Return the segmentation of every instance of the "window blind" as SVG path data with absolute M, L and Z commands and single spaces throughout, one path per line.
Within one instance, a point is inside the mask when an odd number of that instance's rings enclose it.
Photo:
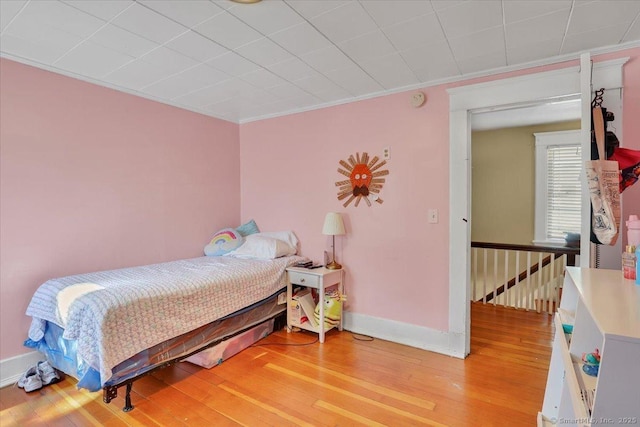
M 546 233 L 547 239 L 564 239 L 566 232 L 581 233 L 581 184 L 580 179 L 582 172 L 581 147 L 577 145 L 562 145 L 554 146 L 547 146 L 547 228 Z

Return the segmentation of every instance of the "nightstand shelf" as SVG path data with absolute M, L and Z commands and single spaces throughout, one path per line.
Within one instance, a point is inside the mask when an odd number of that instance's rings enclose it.
M 308 288 L 317 290 L 318 297 L 322 299 L 326 292 L 330 288 L 337 287 L 339 294 L 343 295 L 343 278 L 344 270 L 331 270 L 324 268 L 309 269 L 296 267 L 287 268 L 287 325 L 290 330 L 295 327 L 318 333 L 320 343 L 323 343 L 325 339 L 325 333 L 334 328 L 336 326 L 326 326 L 324 320 L 324 304 L 320 304 L 319 312 L 319 316 L 321 320 L 320 325 L 316 326 L 309 321 L 302 323 L 296 321 L 292 318 L 290 308 L 292 302 L 294 286 Z M 341 332 L 343 319 L 341 308 L 340 313 L 340 320 L 337 326 Z M 307 313 L 307 317 L 314 315 L 311 313 Z

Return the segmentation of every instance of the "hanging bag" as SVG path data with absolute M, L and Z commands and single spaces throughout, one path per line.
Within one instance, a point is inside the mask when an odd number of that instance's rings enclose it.
M 620 216 L 619 167 L 617 161 L 605 160 L 605 133 L 603 113 L 601 107 L 594 107 L 593 112 L 594 129 L 599 159 L 585 162 L 587 182 L 592 208 L 592 230 L 601 244 L 614 245 L 617 239 L 620 223 Z
M 614 151 L 610 159 L 618 162 L 620 171 L 620 186 L 619 190 L 621 194 L 624 190 L 638 181 L 640 174 L 640 151 L 636 150 L 622 148 L 618 147 Z

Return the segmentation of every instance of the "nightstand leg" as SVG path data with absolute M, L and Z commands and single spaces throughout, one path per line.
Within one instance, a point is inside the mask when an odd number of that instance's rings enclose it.
M 324 343 L 325 336 L 324 319 L 324 293 L 325 295 L 324 283 L 322 283 L 319 288 L 319 303 L 320 307 L 319 312 L 319 342 Z

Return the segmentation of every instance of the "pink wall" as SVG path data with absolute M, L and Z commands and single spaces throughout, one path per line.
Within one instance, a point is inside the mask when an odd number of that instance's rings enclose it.
M 623 134 L 621 143 L 624 147 L 633 149 L 640 150 L 640 49 L 636 49 L 624 52 L 619 56 L 631 56 L 630 60 L 625 64 L 624 71 L 623 117 Z M 640 216 L 640 181 L 626 190 L 622 194 L 623 219 L 627 219 L 630 214 L 635 214 Z M 627 243 L 626 229 L 623 221 L 623 245 Z M 612 55 L 608 55 L 605 59 L 611 59 Z
M 291 228 L 299 235 L 304 255 L 320 261 L 324 250 L 330 250 L 330 240 L 320 233 L 325 212 L 336 211 L 344 213 L 348 234 L 338 242 L 338 261 L 344 264 L 347 274 L 348 311 L 441 330 L 448 330 L 449 206 L 449 106 L 446 88 L 576 65 L 578 60 L 565 63 L 426 88 L 427 104 L 417 110 L 409 106 L 409 92 L 272 119 L 244 124 L 241 131 L 242 218 L 254 217 L 262 229 L 273 230 Z M 339 161 L 358 151 L 380 156 L 384 147 L 390 147 L 389 175 L 381 194 L 385 204 L 344 208 L 336 198 L 334 182 L 342 179 L 337 170 Z M 626 147 L 640 149 L 640 49 L 633 49 L 593 58 L 598 61 L 627 56 L 632 57 L 625 67 L 624 117 L 623 143 Z M 640 183 L 623 193 L 624 213 L 640 212 Z M 427 224 L 427 211 L 432 208 L 439 209 L 439 224 Z
M 348 309 L 352 312 L 443 330 L 448 330 L 449 124 L 447 87 L 574 65 L 577 61 L 426 89 L 427 104 L 418 110 L 409 106 L 409 92 L 239 126 L 64 77 L 2 59 L 0 68 L 0 360 L 22 353 L 29 319 L 23 314 L 30 297 L 39 284 L 50 277 L 197 256 L 213 231 L 254 217 L 263 230 L 294 229 L 301 239 L 303 253 L 320 262 L 324 250 L 330 251 L 330 239 L 320 234 L 325 213 L 331 211 L 344 212 L 348 235 L 337 239 L 337 256 L 347 270 Z M 385 204 L 343 208 L 333 183 L 343 178 L 337 173 L 338 161 L 358 152 L 381 156 L 384 147 L 390 147 L 389 174 L 381 194 Z M 630 55 L 625 70 L 623 146 L 640 150 L 640 48 L 594 58 L 598 61 Z M 640 183 L 623 193 L 624 213 L 640 213 Z M 427 224 L 427 209 L 439 209 L 440 223 Z
M 299 236 L 304 254 L 318 261 L 322 260 L 324 250 L 330 250 L 330 239 L 321 234 L 325 213 L 332 211 L 343 212 L 348 235 L 337 239 L 337 258 L 346 268 L 349 311 L 446 330 L 448 306 L 448 151 L 448 96 L 442 87 L 425 90 L 428 104 L 418 109 L 410 107 L 408 94 L 404 93 L 268 120 L 241 125 L 242 214 L 244 218 L 253 217 L 262 229 L 293 229 Z M 382 157 L 383 147 L 390 147 L 390 159 L 385 167 L 390 171 L 381 193 L 384 204 L 368 207 L 363 201 L 356 209 L 352 203 L 347 209 L 336 198 L 335 182 L 345 178 L 337 172 L 338 162 L 359 151 Z M 427 224 L 427 210 L 439 209 L 439 224 Z
M 0 63 L 0 154 L 0 359 L 28 352 L 22 345 L 30 322 L 24 313 L 33 291 L 46 279 L 71 274 L 199 256 L 209 237 L 218 229 L 238 224 L 240 212 L 239 126 L 2 59 Z

